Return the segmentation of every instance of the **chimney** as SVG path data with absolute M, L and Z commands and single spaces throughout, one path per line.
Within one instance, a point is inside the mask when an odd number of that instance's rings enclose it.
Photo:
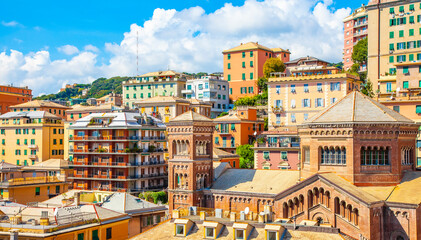
M 80 192 L 76 192 L 74 198 L 74 202 L 76 206 L 79 206 L 80 204 Z
M 40 225 L 47 226 L 49 225 L 48 211 L 43 211 L 41 212 Z

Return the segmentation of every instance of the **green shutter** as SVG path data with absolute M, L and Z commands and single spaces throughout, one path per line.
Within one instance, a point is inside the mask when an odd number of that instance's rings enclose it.
M 414 16 L 410 16 L 409 19 L 409 23 L 415 23 L 414 18 Z
M 414 61 L 414 55 L 413 54 L 409 54 L 409 61 Z
M 242 62 L 242 67 L 245 68 L 246 66 L 245 67 L 245 62 Z
M 389 32 L 389 38 L 392 39 L 394 38 L 394 32 L 392 31 L 393 32 Z M 421 29 L 420 30 L 421 32 Z
M 389 50 L 394 50 L 394 45 L 395 44 L 391 43 L 389 45 Z
M 403 88 L 406 89 L 408 88 L 408 81 L 404 81 L 403 84 Z
M 399 37 L 404 37 L 404 32 L 405 31 L 401 30 L 399 32 Z
M 227 68 L 230 69 L 231 69 L 231 66 L 229 62 Z
M 414 36 L 414 29 L 409 29 L 409 36 Z
M 399 9 L 400 12 L 404 12 L 404 6 L 400 6 Z
M 403 20 L 403 24 L 406 24 L 406 17 L 404 17 Z
M 421 105 L 417 105 L 416 108 L 416 113 L 419 114 L 421 113 Z
M 232 80 L 231 79 L 231 75 L 229 73 L 228 75 L 228 81 Z
M 252 81 L 253 77 L 253 73 L 250 73 L 250 78 Z
M 242 80 L 245 80 L 246 79 L 245 74 L 246 73 L 242 73 Z
M 253 65 L 253 61 L 250 61 L 250 67 L 251 67 L 255 66 Z
M 414 4 L 411 4 L 409 7 L 410 12 L 411 11 L 414 11 L 415 9 Z
M 393 13 L 395 12 L 393 7 L 389 9 L 389 13 L 391 14 L 395 14 Z

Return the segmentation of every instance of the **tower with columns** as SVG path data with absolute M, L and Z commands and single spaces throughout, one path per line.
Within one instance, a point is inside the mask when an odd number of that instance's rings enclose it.
M 214 124 L 212 120 L 193 111 L 189 111 L 178 116 L 170 121 L 167 125 L 169 148 L 169 160 L 168 164 L 169 176 L 168 184 L 169 206 L 170 211 L 179 208 L 186 208 L 192 206 L 205 207 L 205 200 L 203 197 L 203 190 L 208 188 L 212 185 L 213 177 L 213 172 L 212 157 L 213 149 L 212 140 L 214 128 Z

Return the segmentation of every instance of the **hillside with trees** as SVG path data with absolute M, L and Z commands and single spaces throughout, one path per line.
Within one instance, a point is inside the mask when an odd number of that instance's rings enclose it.
M 78 84 L 72 88 L 67 88 L 63 91 L 56 94 L 43 95 L 34 99 L 43 100 L 64 100 L 66 101 L 72 98 L 79 98 L 83 99 L 92 98 L 99 98 L 108 94 L 114 91 L 115 93 L 120 94 L 122 93 L 122 82 L 127 81 L 130 77 L 114 77 L 110 78 L 100 78 L 96 80 L 90 84 Z M 84 96 L 82 96 L 82 91 L 85 89 L 89 89 L 88 93 Z

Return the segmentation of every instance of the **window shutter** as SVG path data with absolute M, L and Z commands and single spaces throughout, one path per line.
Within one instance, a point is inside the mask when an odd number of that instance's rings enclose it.
M 406 17 L 404 17 L 403 20 L 403 24 L 406 24 Z
M 308 107 L 311 107 L 311 99 L 308 99 Z
M 302 99 L 302 107 L 304 107 L 304 99 Z

